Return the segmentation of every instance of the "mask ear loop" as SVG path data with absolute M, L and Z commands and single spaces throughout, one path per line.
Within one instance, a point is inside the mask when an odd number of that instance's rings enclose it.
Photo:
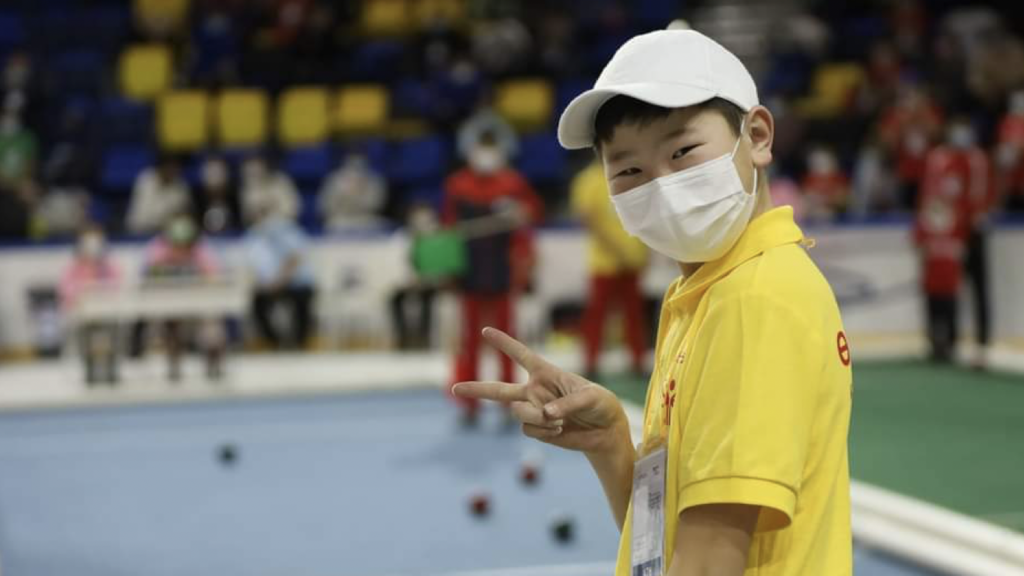
M 741 122 L 741 126 L 739 132 L 739 136 L 730 155 L 730 159 L 734 158 L 737 152 L 745 130 L 746 120 L 746 116 Z M 756 166 L 753 167 L 754 174 L 753 179 L 753 186 L 750 195 L 756 195 L 758 191 L 758 170 Z

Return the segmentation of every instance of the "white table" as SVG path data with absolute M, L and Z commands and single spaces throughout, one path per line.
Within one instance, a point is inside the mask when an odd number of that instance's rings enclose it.
M 139 320 L 192 319 L 204 319 L 243 315 L 249 306 L 250 292 L 246 283 L 233 279 L 217 279 L 213 280 L 170 280 L 146 281 L 138 285 L 113 288 L 98 286 L 87 288 L 80 293 L 70 313 L 73 324 L 78 326 L 88 323 L 116 323 Z

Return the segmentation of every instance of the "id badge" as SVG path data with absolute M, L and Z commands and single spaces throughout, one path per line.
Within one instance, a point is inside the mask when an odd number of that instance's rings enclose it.
M 662 576 L 664 543 L 664 504 L 666 449 L 662 446 L 639 459 L 634 466 L 632 503 L 631 550 L 631 576 Z

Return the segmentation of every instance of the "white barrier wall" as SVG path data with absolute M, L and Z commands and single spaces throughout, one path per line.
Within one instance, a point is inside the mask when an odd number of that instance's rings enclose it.
M 817 244 L 810 252 L 832 284 L 843 309 L 844 321 L 851 336 L 919 333 L 922 325 L 921 305 L 917 289 L 918 269 L 907 229 L 901 226 L 873 226 L 865 227 L 832 227 L 807 230 Z M 317 275 L 322 312 L 339 304 L 350 309 L 378 310 L 383 314 L 390 291 L 410 276 L 404 235 L 376 233 L 357 237 L 328 237 L 315 241 L 310 255 Z M 55 285 L 71 256 L 70 247 L 25 247 L 0 250 L 0 350 L 28 347 L 33 341 L 34 329 L 28 307 L 28 291 L 34 287 Z M 996 229 L 990 243 L 990 274 L 995 338 L 1024 338 L 1024 229 Z M 537 301 L 543 306 L 562 300 L 583 298 L 588 284 L 583 234 L 577 229 L 552 229 L 538 232 Z M 678 272 L 666 259 L 655 258 L 644 279 L 645 291 L 657 297 Z M 141 260 L 141 244 L 117 244 L 112 252 L 129 281 L 137 275 Z M 241 264 L 239 244 L 227 243 L 219 247 L 226 263 Z

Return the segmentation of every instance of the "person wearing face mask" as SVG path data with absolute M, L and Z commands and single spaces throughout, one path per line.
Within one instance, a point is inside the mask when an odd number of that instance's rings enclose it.
M 216 278 L 222 272 L 222 267 L 213 250 L 205 240 L 200 229 L 189 214 L 179 214 L 169 220 L 161 234 L 150 241 L 145 248 L 143 275 L 147 281 L 201 281 Z M 171 382 L 179 382 L 182 378 L 182 357 L 190 341 L 194 340 L 205 358 L 207 377 L 213 381 L 223 378 L 223 364 L 226 342 L 222 321 L 215 319 L 204 319 L 193 322 L 188 319 L 170 318 L 163 323 L 168 359 L 168 377 Z
M 233 185 L 228 164 L 223 158 L 213 156 L 203 162 L 200 172 L 200 182 L 199 193 L 196 203 L 198 210 L 197 218 L 206 234 L 216 236 L 238 231 L 241 226 L 241 211 L 236 190 Z
M 1009 94 L 1007 112 L 1000 122 L 997 134 L 997 143 L 994 154 L 997 183 L 1002 205 L 1007 211 L 1024 212 L 1024 90 L 1019 90 Z
M 342 164 L 326 178 L 320 190 L 318 201 L 320 213 L 327 228 L 333 231 L 373 228 L 382 224 L 384 220 L 379 215 L 387 200 L 387 188 L 385 180 L 371 167 L 365 154 L 354 152 L 346 157 Z
M 191 198 L 189 186 L 182 176 L 179 160 L 172 155 L 164 155 L 158 161 L 156 166 L 145 169 L 135 178 L 127 216 L 127 230 L 133 234 L 145 235 L 159 233 L 174 216 L 191 209 Z
M 643 420 L 643 442 L 635 449 L 622 405 L 610 390 L 556 367 L 501 331 L 488 328 L 484 338 L 518 362 L 531 375 L 527 383 L 469 382 L 455 385 L 455 395 L 508 402 L 529 437 L 585 453 L 602 485 L 621 534 L 616 576 L 638 574 L 746 576 L 849 576 L 853 573 L 847 438 L 852 396 L 851 353 L 833 291 L 806 251 L 811 244 L 795 223 L 790 207 L 773 208 L 766 173 L 772 160 L 773 116 L 759 101 L 754 81 L 739 59 L 705 35 L 689 30 L 666 30 L 633 37 L 618 50 L 593 87 L 569 103 L 559 122 L 559 138 L 565 148 L 593 148 L 603 165 L 613 203 L 626 231 L 678 263 L 682 276 L 669 286 L 663 302 L 655 358 Z
M 807 214 L 808 218 L 828 221 L 845 212 L 849 195 L 849 179 L 841 169 L 834 152 L 828 148 L 817 147 L 808 154 L 807 165 L 807 171 L 802 180 L 801 184 L 807 205 Z
M 109 255 L 103 230 L 95 224 L 89 224 L 80 230 L 74 258 L 61 277 L 59 292 L 62 306 L 67 312 L 74 309 L 83 290 L 99 288 L 111 290 L 116 289 L 120 281 L 120 270 Z M 87 386 L 93 386 L 103 382 L 112 385 L 118 382 L 117 355 L 115 351 L 116 335 L 116 325 L 94 322 L 80 326 L 77 333 L 79 346 L 84 362 Z
M 914 230 L 914 240 L 919 249 L 922 265 L 922 287 L 926 305 L 927 333 L 931 348 L 931 358 L 938 363 L 954 361 L 958 333 L 957 302 L 962 280 L 966 279 L 972 286 L 975 338 L 978 350 L 972 364 L 977 368 L 985 368 L 986 350 L 990 337 L 990 311 L 987 280 L 986 241 L 989 216 L 994 207 L 994 180 L 988 154 L 975 143 L 975 131 L 966 118 L 953 118 L 947 128 L 946 143 L 933 149 L 927 156 Z
M 473 237 L 465 242 L 467 261 L 464 274 L 457 281 L 462 311 L 461 344 L 455 359 L 454 381 L 476 379 L 480 350 L 480 331 L 488 320 L 508 331 L 514 326 L 514 292 L 522 287 L 522 263 L 529 252 L 530 238 L 526 225 L 540 221 L 543 208 L 542 202 L 525 178 L 507 163 L 507 158 L 493 133 L 485 132 L 470 152 L 467 165 L 450 176 L 445 183 L 442 211 L 442 224 L 448 227 L 463 227 L 473 221 Z M 478 403 L 472 399 L 460 399 L 465 424 L 470 425 L 476 422 Z M 513 365 L 510 359 L 502 358 L 501 377 L 509 381 L 513 374 Z M 474 223 L 486 223 L 482 228 Z
M 242 167 L 241 207 L 246 226 L 251 226 L 258 222 L 268 210 L 274 215 L 293 222 L 297 219 L 301 203 L 296 185 L 288 174 L 273 167 L 265 155 L 254 155 L 246 160 Z

